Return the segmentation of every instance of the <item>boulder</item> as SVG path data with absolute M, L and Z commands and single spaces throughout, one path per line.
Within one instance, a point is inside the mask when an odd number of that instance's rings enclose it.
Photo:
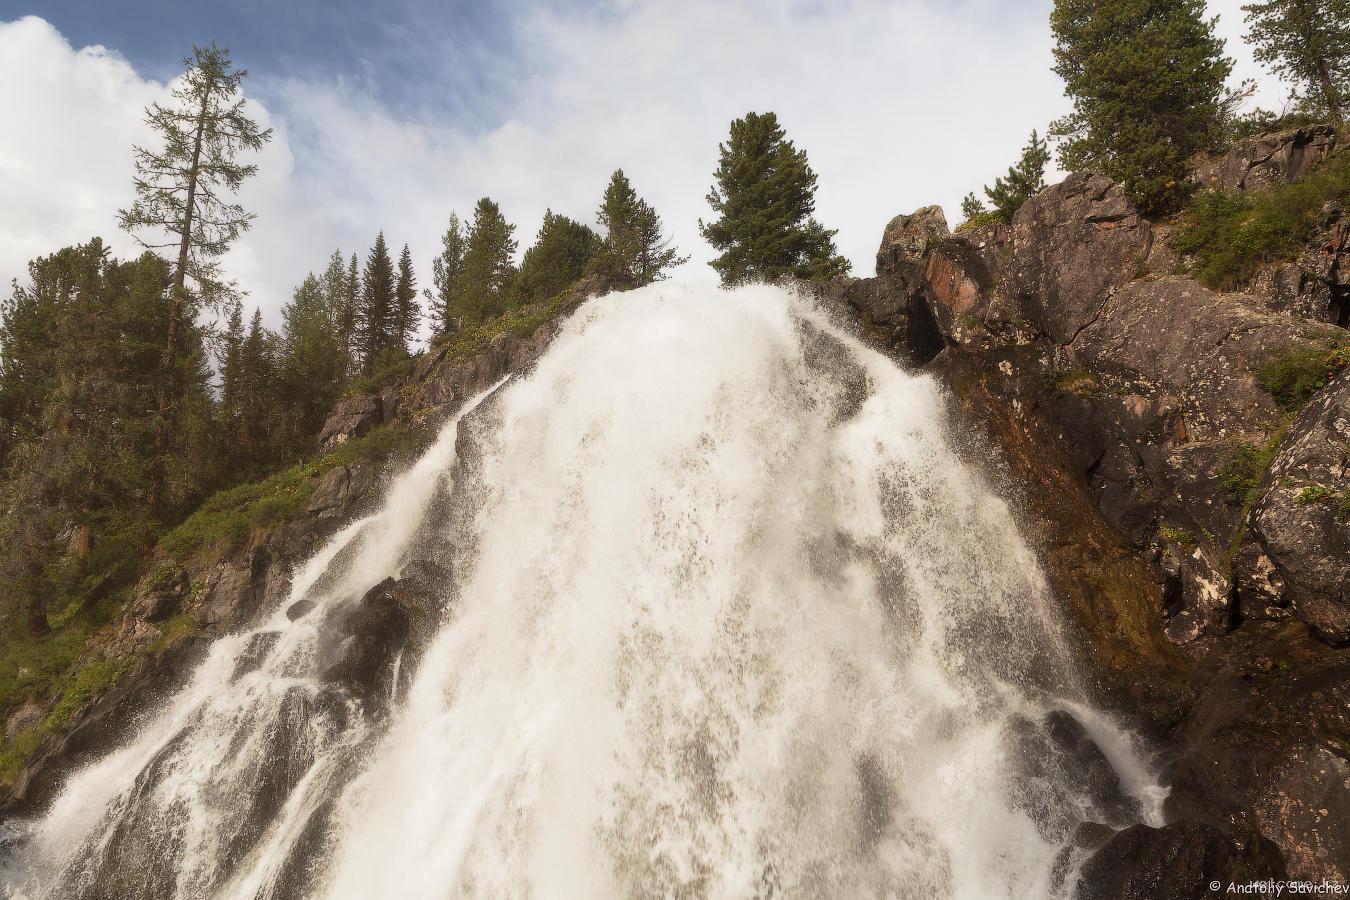
M 1285 876 L 1278 852 L 1258 836 L 1250 836 L 1241 844 L 1207 823 L 1183 821 L 1157 829 L 1138 824 L 1120 831 L 1082 865 L 1077 890 L 1078 900 L 1195 900 L 1217 896 L 1233 882 L 1244 883 L 1268 878 L 1280 880 Z M 1217 892 L 1211 885 L 1216 882 L 1222 886 Z
M 1266 481 L 1268 488 L 1253 507 L 1250 517 L 1251 532 L 1273 569 L 1268 578 L 1274 598 L 1287 605 L 1321 638 L 1336 645 L 1350 644 L 1350 370 L 1344 371 L 1312 400 L 1295 419 L 1273 460 Z
M 326 453 L 349 440 L 363 435 L 384 421 L 384 407 L 380 395 L 361 394 L 343 399 L 334 408 L 323 425 L 318 440 L 321 451 Z

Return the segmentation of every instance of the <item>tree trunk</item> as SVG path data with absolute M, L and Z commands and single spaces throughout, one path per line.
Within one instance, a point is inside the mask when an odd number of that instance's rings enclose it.
M 161 367 L 161 373 L 147 503 L 151 520 L 158 517 L 161 505 L 167 447 L 170 436 L 170 412 L 173 402 L 177 333 L 186 297 L 186 278 L 201 152 L 213 83 L 208 79 L 203 94 L 195 133 L 191 163 L 188 173 L 188 186 L 180 235 L 180 246 L 174 274 L 174 284 Z

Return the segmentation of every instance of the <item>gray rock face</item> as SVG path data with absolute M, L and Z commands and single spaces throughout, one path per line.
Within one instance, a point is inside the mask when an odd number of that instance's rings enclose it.
M 1273 595 L 1289 605 L 1323 640 L 1340 645 L 1350 643 L 1350 371 L 1344 372 L 1296 417 L 1271 466 L 1267 479 L 1268 489 L 1250 513 L 1251 531 L 1272 566 Z
M 358 395 L 341 400 L 325 422 L 319 437 L 319 445 L 322 452 L 328 452 L 350 439 L 362 436 L 383 422 L 384 414 L 382 399 L 377 395 Z
M 1326 159 L 1340 144 L 1336 131 L 1331 125 L 1312 125 L 1252 137 L 1238 142 L 1223 156 L 1199 159 L 1194 180 L 1203 187 L 1231 191 L 1255 189 L 1296 181 L 1318 163 Z
M 1082 330 L 1097 319 L 1112 290 L 1134 280 L 1144 268 L 1152 242 L 1152 226 L 1140 218 L 1124 194 L 1123 188 L 1101 175 L 1076 174 L 1034 196 L 1016 214 L 1012 227 L 1012 256 L 1007 287 L 1040 330 L 1061 346 L 1072 342 Z

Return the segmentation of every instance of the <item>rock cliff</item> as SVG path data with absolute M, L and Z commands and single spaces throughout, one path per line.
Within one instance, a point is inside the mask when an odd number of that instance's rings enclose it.
M 1270 266 L 1244 292 L 1218 293 L 1189 278 L 1169 243 L 1172 226 L 1139 217 L 1119 186 L 1098 175 L 1077 174 L 1029 199 L 1011 222 L 952 235 L 937 207 L 898 217 L 885 229 L 874 279 L 834 282 L 820 292 L 859 321 L 864 335 L 942 380 L 976 439 L 972 447 L 1015 505 L 1085 643 L 1090 668 L 1101 675 L 1099 699 L 1136 718 L 1155 739 L 1170 788 L 1167 830 L 1137 827 L 1108 838 L 1086 869 L 1084 896 L 1138 896 L 1119 886 L 1149 884 L 1148 896 L 1194 896 L 1195 873 L 1262 872 L 1312 880 L 1350 878 L 1350 564 L 1350 373 L 1343 372 L 1299 407 L 1271 386 L 1271 368 L 1315 358 L 1334 372 L 1350 343 L 1341 306 L 1350 283 L 1343 257 L 1346 227 L 1338 210 L 1328 209 L 1316 239 L 1297 261 Z M 1338 136 L 1318 126 L 1255 138 L 1196 168 L 1201 184 L 1232 191 L 1295 181 L 1336 149 Z

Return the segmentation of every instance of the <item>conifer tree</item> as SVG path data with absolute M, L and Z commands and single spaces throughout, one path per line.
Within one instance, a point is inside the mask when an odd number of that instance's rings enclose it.
M 405 243 L 400 257 L 396 289 L 395 316 L 391 346 L 401 355 L 407 355 L 421 317 L 421 313 L 409 246 Z
M 46 599 L 75 591 L 92 603 L 135 573 L 138 551 L 148 535 L 146 498 L 157 417 L 162 342 L 171 304 L 171 268 L 150 252 L 131 262 L 112 261 L 98 239 L 30 262 L 28 285 L 15 285 L 13 297 L 0 303 L 0 613 L 0 617 L 24 608 L 29 629 L 38 634 L 47 631 Z M 179 426 L 165 455 L 165 504 L 181 506 L 203 489 L 211 463 L 194 437 L 210 433 L 207 374 L 201 355 L 201 333 L 188 321 L 180 328 L 173 396 Z M 74 528 L 70 543 L 57 542 L 58 531 Z
M 974 192 L 970 192 L 962 199 L 961 210 L 964 221 L 969 222 L 980 219 L 989 215 L 989 211 L 981 200 L 976 196 Z
M 247 72 L 233 68 L 227 49 L 215 47 L 195 47 L 180 83 L 172 91 L 174 103 L 168 106 L 152 103 L 145 118 L 164 145 L 159 151 L 135 147 L 135 202 L 119 214 L 121 225 L 151 250 L 174 249 L 173 286 L 163 346 L 154 454 L 146 502 L 153 514 L 161 504 L 165 462 L 174 423 L 172 378 L 178 369 L 179 331 L 194 315 L 192 303 L 217 304 L 230 290 L 220 280 L 217 260 L 250 224 L 253 216 L 229 198 L 257 168 L 237 161 L 241 151 L 257 151 L 270 139 L 271 129 L 262 129 L 246 115 L 239 87 Z
M 344 379 L 352 378 L 361 368 L 362 362 L 357 343 L 357 328 L 361 299 L 358 256 L 353 252 L 350 259 L 339 327 L 340 351 L 344 365 L 343 370 Z
M 462 316 L 464 259 L 466 244 L 463 227 L 457 214 L 452 212 L 447 229 L 442 238 L 442 251 L 433 261 L 433 282 L 435 290 L 428 289 L 424 291 L 428 304 L 428 313 L 434 334 L 440 337 L 457 331 L 459 321 Z
M 375 363 L 381 352 L 391 345 L 395 334 L 397 308 L 396 279 L 393 265 L 381 230 L 368 256 L 362 277 L 360 302 L 357 309 L 355 335 L 361 369 L 368 374 L 373 371 Z
M 1223 55 L 1223 41 L 1214 33 L 1215 20 L 1205 18 L 1205 0 L 1056 0 L 1050 21 L 1056 42 L 1054 71 L 1063 78 L 1075 110 L 1052 125 L 1052 136 L 1062 139 L 1059 149 L 1060 165 L 1069 170 L 1096 169 L 1124 185 L 1133 202 L 1146 215 L 1162 215 L 1177 208 L 1185 198 L 1190 159 L 1198 151 L 1215 146 L 1234 96 L 1224 88 L 1233 63 Z
M 547 209 L 535 243 L 525 253 L 519 270 L 517 290 L 520 296 L 529 300 L 545 299 L 560 293 L 580 278 L 600 249 L 601 240 L 590 228 Z
M 507 222 L 498 205 L 485 196 L 476 205 L 474 215 L 467 232 L 463 276 L 463 302 L 466 324 L 475 324 L 504 312 L 511 303 L 511 287 L 516 274 L 513 260 L 518 245 L 514 237 L 514 226 Z
M 236 298 L 230 304 L 226 326 L 222 336 L 219 363 L 221 378 L 221 416 L 229 436 L 237 433 L 238 421 L 243 402 L 242 361 L 244 334 L 241 304 Z
M 1026 200 L 1044 188 L 1044 172 L 1050 157 L 1047 142 L 1039 137 L 1037 131 L 1033 129 L 1029 140 L 1016 164 L 1009 168 L 1007 175 L 996 179 L 993 188 L 986 186 L 984 190 L 992 204 L 995 215 L 1003 222 L 1011 222 L 1014 215 Z
M 340 254 L 335 254 L 322 279 L 309 274 L 296 289 L 291 300 L 282 310 L 283 327 L 280 338 L 276 392 L 286 413 L 278 423 L 283 438 L 282 449 L 287 457 L 294 457 L 307 449 L 337 398 L 343 375 L 337 319 L 332 308 L 332 300 L 342 301 L 345 294 L 345 268 Z M 335 287 L 337 291 L 336 299 L 331 293 Z
M 275 339 L 262 325 L 260 310 L 255 308 L 242 346 L 240 374 L 242 404 L 238 438 L 246 460 L 253 466 L 265 465 L 269 460 L 271 453 L 270 435 L 271 413 L 274 407 L 271 389 L 274 376 L 274 363 Z
M 1336 126 L 1343 125 L 1347 100 L 1350 96 L 1350 0 L 1265 0 L 1243 5 L 1249 30 L 1247 41 L 1253 45 L 1255 58 L 1268 65 L 1277 74 L 1297 85 L 1305 102 L 1318 114 L 1326 114 Z
M 642 285 L 664 278 L 666 270 L 687 261 L 689 257 L 681 257 L 665 234 L 659 215 L 646 201 L 638 197 L 623 171 L 619 169 L 614 172 L 604 194 L 597 216 L 598 223 L 605 231 L 604 244 L 595 265 L 614 277 Z
M 816 175 L 808 164 L 805 151 L 795 149 L 773 113 L 751 113 L 731 123 L 729 142 L 719 145 L 719 165 L 715 173 L 716 183 L 706 198 L 719 217 L 710 223 L 699 222 L 701 234 L 722 254 L 711 263 L 725 284 L 733 285 L 756 280 L 776 281 L 785 278 L 821 279 L 848 273 L 849 263 L 836 252 L 833 238 L 836 232 L 826 229 L 814 219 Z

